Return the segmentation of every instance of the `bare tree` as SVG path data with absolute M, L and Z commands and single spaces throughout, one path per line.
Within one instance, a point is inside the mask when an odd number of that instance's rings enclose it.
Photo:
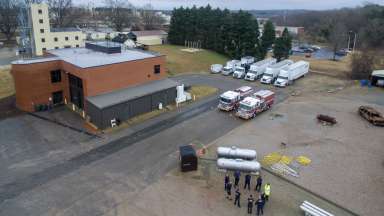
M 17 20 L 18 14 L 18 1 L 16 0 L 0 0 L 0 30 L 6 37 L 8 41 L 12 39 L 18 26 L 18 18 Z
M 70 16 L 72 7 L 72 0 L 46 0 L 49 7 L 50 15 L 51 20 L 54 27 L 60 27 L 67 26 L 72 24 L 71 22 L 66 20 Z
M 133 10 L 134 8 L 132 4 L 127 1 L 123 0 L 106 0 L 105 3 L 107 8 L 106 13 L 106 18 L 111 22 L 114 27 L 116 31 L 121 31 L 126 27 L 130 27 L 134 21 L 135 21 L 136 17 Z
M 336 60 L 336 53 L 341 49 L 343 45 L 347 43 L 347 30 L 345 26 L 341 22 L 334 20 L 332 20 L 330 31 L 328 39 L 331 45 L 331 46 L 333 53 L 333 60 Z
M 158 29 L 165 23 L 165 19 L 161 16 L 157 14 L 156 13 L 153 9 L 152 5 L 148 4 L 142 8 L 142 9 L 140 13 L 142 23 L 145 30 L 149 30 Z
M 374 54 L 370 52 L 367 50 L 361 50 L 363 51 L 353 53 L 352 55 L 352 59 L 350 67 L 351 67 L 351 73 L 350 75 L 351 79 L 368 79 L 373 69 L 374 63 Z

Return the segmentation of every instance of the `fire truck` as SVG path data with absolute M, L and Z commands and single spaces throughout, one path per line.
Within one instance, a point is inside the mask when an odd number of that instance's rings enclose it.
M 244 119 L 249 119 L 255 117 L 257 114 L 269 109 L 270 109 L 274 102 L 275 94 L 275 93 L 269 90 L 261 90 L 249 97 L 245 97 L 241 102 L 240 100 L 239 106 L 236 112 L 236 116 L 237 116 Z
M 219 109 L 225 111 L 231 111 L 237 109 L 238 106 L 241 99 L 242 99 L 239 92 L 231 91 L 227 91 L 220 95 L 219 99 L 220 98 L 218 106 Z
M 253 91 L 252 87 L 248 86 L 243 86 L 241 87 L 236 89 L 233 91 L 240 93 L 240 97 L 243 98 L 247 97 L 248 96 L 252 95 Z

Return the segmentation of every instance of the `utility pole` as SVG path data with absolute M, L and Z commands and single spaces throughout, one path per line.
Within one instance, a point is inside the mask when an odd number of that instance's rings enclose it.
M 356 43 L 357 39 L 357 34 L 358 33 L 354 32 L 354 43 L 352 52 L 356 51 L 355 50 Z

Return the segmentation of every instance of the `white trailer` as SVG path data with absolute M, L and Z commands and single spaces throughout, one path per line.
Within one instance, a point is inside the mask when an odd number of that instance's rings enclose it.
M 261 77 L 265 71 L 267 67 L 272 65 L 276 63 L 276 59 L 274 58 L 267 58 L 269 59 L 265 59 L 252 64 L 248 72 L 245 77 L 245 80 L 254 81 Z
M 251 56 L 245 56 L 241 58 L 241 65 L 246 68 L 247 67 L 252 64 L 255 60 L 255 58 Z
M 280 70 L 284 69 L 290 65 L 293 64 L 293 61 L 289 60 L 284 60 L 276 64 L 270 66 L 266 68 L 265 72 L 264 72 L 263 76 L 260 81 L 265 84 L 272 84 L 274 81 L 278 76 L 280 72 Z
M 241 66 L 241 62 L 238 60 L 232 60 L 227 62 L 225 67 L 223 67 L 222 74 L 227 76 L 228 75 L 232 74 L 237 66 Z
M 280 87 L 284 87 L 293 83 L 294 81 L 295 80 L 301 77 L 306 75 L 309 71 L 309 62 L 303 61 L 299 61 L 291 65 L 286 68 L 281 70 L 280 73 L 275 82 L 274 85 Z

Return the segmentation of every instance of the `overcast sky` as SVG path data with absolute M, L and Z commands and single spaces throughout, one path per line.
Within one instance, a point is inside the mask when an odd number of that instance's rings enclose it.
M 137 7 L 139 7 L 149 3 L 156 9 L 171 9 L 175 7 L 184 6 L 191 6 L 195 5 L 200 6 L 204 6 L 209 3 L 212 7 L 217 7 L 233 9 L 243 9 L 247 10 L 254 9 L 258 10 L 277 9 L 310 9 L 317 10 L 332 9 L 344 7 L 353 7 L 362 5 L 366 2 L 376 3 L 382 5 L 384 4 L 384 0 L 368 0 L 370 1 L 362 0 L 128 0 Z M 81 2 L 82 4 L 86 4 L 89 2 L 96 2 L 93 4 L 101 5 L 106 1 L 102 0 L 80 0 L 75 2 Z

